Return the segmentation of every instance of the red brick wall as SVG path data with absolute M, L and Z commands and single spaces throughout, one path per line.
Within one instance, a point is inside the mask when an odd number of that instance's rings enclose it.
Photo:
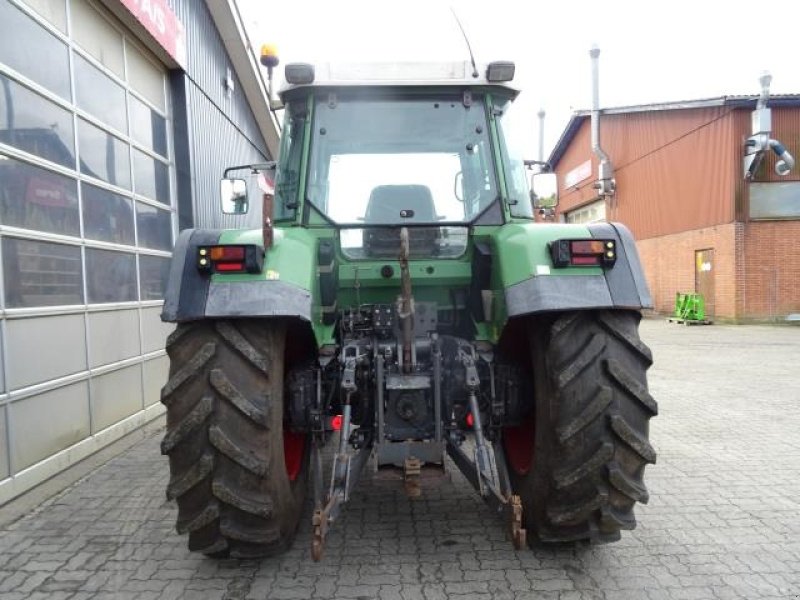
M 737 319 L 737 306 L 735 242 L 737 228 L 741 228 L 742 224 L 726 224 L 637 241 L 637 245 L 650 289 L 656 311 L 663 314 L 671 314 L 674 309 L 675 293 L 695 292 L 695 250 L 714 249 L 715 311 L 714 318 Z
M 752 319 L 783 320 L 787 314 L 800 313 L 800 221 L 794 221 L 776 221 L 750 222 L 745 225 L 741 255 L 740 275 L 743 282 L 741 296 L 742 317 Z
M 673 313 L 676 292 L 695 292 L 695 251 L 714 248 L 715 318 L 725 320 L 782 320 L 790 313 L 800 313 L 800 221 L 772 221 L 767 222 L 733 223 L 637 241 L 637 245 L 653 299 L 655 310 L 663 314 Z

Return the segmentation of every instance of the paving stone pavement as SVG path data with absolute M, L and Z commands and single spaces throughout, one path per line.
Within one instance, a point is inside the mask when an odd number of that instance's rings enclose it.
M 656 363 L 650 372 L 651 391 L 660 403 L 661 414 L 652 421 L 651 438 L 659 453 L 657 465 L 648 467 L 646 478 L 651 494 L 650 504 L 637 508 L 639 527 L 614 545 L 540 548 L 516 552 L 505 538 L 502 525 L 456 471 L 417 500 L 408 500 L 399 487 L 364 479 L 330 536 L 324 560 L 316 564 L 309 558 L 310 529 L 306 518 L 293 548 L 282 557 L 260 561 L 214 560 L 190 554 L 174 529 L 175 507 L 164 499 L 168 465 L 158 451 L 159 434 L 138 444 L 23 518 L 0 529 L 0 597 L 4 599 L 219 599 L 232 600 L 329 598 L 362 600 L 669 599 L 800 598 L 800 327 L 736 326 L 686 327 L 648 319 L 642 326 L 643 338 L 653 347 Z

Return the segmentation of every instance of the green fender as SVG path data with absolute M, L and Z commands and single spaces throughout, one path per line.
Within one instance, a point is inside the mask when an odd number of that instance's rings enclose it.
M 323 343 L 332 337 L 332 327 L 323 326 L 319 317 L 320 304 L 316 299 L 319 292 L 317 258 L 318 239 L 311 231 L 301 228 L 275 228 L 273 246 L 266 252 L 262 272 L 257 274 L 203 274 L 197 268 L 198 247 L 207 245 L 220 244 L 262 244 L 261 230 L 186 230 L 181 233 L 175 247 L 166 291 L 162 320 L 169 322 L 182 322 L 207 318 L 234 317 L 296 317 L 311 324 L 318 341 Z
M 652 302 L 633 238 L 626 226 L 616 223 L 598 223 L 586 225 L 514 223 L 498 228 L 493 235 L 493 244 L 497 258 L 493 287 L 502 293 L 503 314 L 499 315 L 502 319 L 541 312 L 609 308 L 632 309 L 652 308 Z M 548 247 L 552 241 L 566 238 L 591 238 L 612 239 L 616 241 L 617 261 L 611 268 L 589 267 L 554 268 Z

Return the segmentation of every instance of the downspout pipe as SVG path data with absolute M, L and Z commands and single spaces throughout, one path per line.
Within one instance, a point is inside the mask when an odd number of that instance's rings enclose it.
M 598 180 L 595 186 L 601 197 L 613 196 L 615 188 L 613 169 L 609 158 L 600 145 L 600 119 L 599 96 L 599 59 L 600 49 L 595 45 L 589 50 L 592 63 L 592 99 L 591 122 L 591 136 L 592 150 L 599 160 L 598 173 Z

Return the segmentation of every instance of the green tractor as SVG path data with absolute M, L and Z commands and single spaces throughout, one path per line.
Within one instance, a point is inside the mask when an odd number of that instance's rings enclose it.
M 427 478 L 455 465 L 507 524 L 512 544 L 576 541 L 609 542 L 635 526 L 634 504 L 649 500 L 642 473 L 656 455 L 648 440 L 648 421 L 658 410 L 645 381 L 652 354 L 637 335 L 641 309 L 652 305 L 632 236 L 622 224 L 574 225 L 536 222 L 525 164 L 507 144 L 508 115 L 518 92 L 511 86 L 514 64 L 495 62 L 479 72 L 472 64 L 366 66 L 350 70 L 290 63 L 280 98 L 285 110 L 279 161 L 227 169 L 222 183 L 223 211 L 241 213 L 261 202 L 264 226 L 255 230 L 184 230 L 175 246 L 162 319 L 179 324 L 166 343 L 171 365 L 161 401 L 167 406 L 167 431 L 160 448 L 169 458 L 171 476 L 166 495 L 178 503 L 177 531 L 188 536 L 189 549 L 213 556 L 253 557 L 275 554 L 291 545 L 309 494 L 313 500 L 312 558 L 320 559 L 328 531 L 340 514 L 365 468 L 394 476 L 412 496 L 422 493 Z

